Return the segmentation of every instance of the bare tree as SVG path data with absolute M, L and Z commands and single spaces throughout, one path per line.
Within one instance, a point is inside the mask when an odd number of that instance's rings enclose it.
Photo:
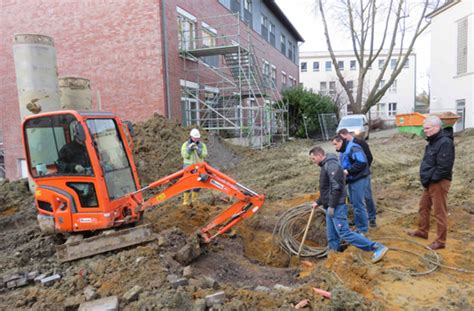
M 413 50 L 414 45 L 417 39 L 430 24 L 430 20 L 425 17 L 440 5 L 440 0 L 336 0 L 331 0 L 331 10 L 335 15 L 339 24 L 348 32 L 356 60 L 359 66 L 357 89 L 354 96 L 338 66 L 338 61 L 334 51 L 327 23 L 326 13 L 329 9 L 324 0 L 316 0 L 316 5 L 321 15 L 327 45 L 338 79 L 348 98 L 354 113 L 367 113 L 371 107 L 378 103 L 399 75 Z M 368 92 L 364 92 L 366 75 L 369 69 L 382 52 L 386 53 L 386 60 L 381 68 L 378 76 L 370 87 Z M 393 56 L 396 60 L 396 64 L 391 71 L 387 69 Z M 383 87 L 378 86 L 386 73 L 390 75 Z

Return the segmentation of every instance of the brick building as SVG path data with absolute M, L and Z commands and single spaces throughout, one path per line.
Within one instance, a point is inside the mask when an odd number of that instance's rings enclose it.
M 100 0 L 60 1 L 22 0 L 3 0 L 0 4 L 0 91 L 2 95 L 2 109 L 0 121 L 0 157 L 4 162 L 6 177 L 14 179 L 22 177 L 23 150 L 21 140 L 19 108 L 12 48 L 13 36 L 19 33 L 37 33 L 52 37 L 55 43 L 59 76 L 76 75 L 90 79 L 95 110 L 100 97 L 101 109 L 113 112 L 128 120 L 139 121 L 149 117 L 155 112 L 187 124 L 196 124 L 205 128 L 227 130 L 231 134 L 251 128 L 250 123 L 263 134 L 277 130 L 267 128 L 279 122 L 266 116 L 262 109 L 254 113 L 256 106 L 278 102 L 280 89 L 299 83 L 298 56 L 298 45 L 303 39 L 273 0 L 145 0 L 141 1 L 121 0 L 112 1 Z M 231 119 L 228 115 L 232 109 L 234 114 Z M 261 121 L 254 120 L 257 115 Z M 226 80 L 232 87 L 225 85 Z

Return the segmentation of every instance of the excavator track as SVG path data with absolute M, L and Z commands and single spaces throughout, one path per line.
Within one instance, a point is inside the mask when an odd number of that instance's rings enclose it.
M 73 242 L 57 246 L 56 248 L 58 260 L 62 263 L 88 257 L 98 254 L 135 245 L 151 241 L 157 239 L 150 225 L 144 225 L 131 228 L 123 229 L 110 233 L 104 234 Z

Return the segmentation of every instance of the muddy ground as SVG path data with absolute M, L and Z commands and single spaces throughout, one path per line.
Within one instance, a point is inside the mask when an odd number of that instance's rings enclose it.
M 33 202 L 24 182 L 0 182 L 0 276 L 4 279 L 16 273 L 36 271 L 49 274 L 60 274 L 62 279 L 46 287 L 35 283 L 12 289 L 0 287 L 0 309 L 73 310 L 84 300 L 115 295 L 120 299 L 120 308 L 126 310 L 205 310 L 205 296 L 221 291 L 225 291 L 225 301 L 212 306 L 213 310 L 291 309 L 302 300 L 309 299 L 306 309 L 323 310 L 448 310 L 472 310 L 474 306 L 474 274 L 443 268 L 427 273 L 434 267 L 426 263 L 426 259 L 435 260 L 433 253 L 424 248 L 430 241 L 408 237 L 405 231 L 416 226 L 418 199 L 421 193 L 418 177 L 418 167 L 425 143 L 421 138 L 397 134 L 391 137 L 369 140 L 375 159 L 373 167 L 373 189 L 378 209 L 378 227 L 370 230 L 369 237 L 384 243 L 392 249 L 380 264 L 370 264 L 370 255 L 350 246 L 342 253 L 332 253 L 325 259 L 291 257 L 279 249 L 272 236 L 274 226 L 280 216 L 288 209 L 314 199 L 319 170 L 309 163 L 307 152 L 315 142 L 304 140 L 296 140 L 266 150 L 252 150 L 228 145 L 215 136 L 204 134 L 210 153 L 209 162 L 236 180 L 267 197 L 265 204 L 255 216 L 238 224 L 234 233 L 220 237 L 203 250 L 203 254 L 186 269 L 174 257 L 189 235 L 212 219 L 213 215 L 227 206 L 220 193 L 202 192 L 200 204 L 192 208 L 181 206 L 179 198 L 172 199 L 145 213 L 145 222 L 150 223 L 159 238 L 150 243 L 63 264 L 56 262 L 54 246 L 63 242 L 63 238 L 41 234 L 36 223 Z M 456 136 L 456 159 L 454 177 L 449 197 L 449 228 L 447 248 L 438 252 L 442 264 L 459 269 L 474 270 L 474 160 L 473 155 L 474 135 L 472 131 Z M 148 121 L 137 125 L 134 141 L 134 155 L 143 185 L 177 170 L 181 167 L 179 150 L 189 131 L 170 121 L 155 116 Z M 313 293 L 312 287 L 330 291 L 333 298 L 327 299 Z M 188 280 L 178 287 L 175 280 L 183 277 L 183 272 Z M 436 235 L 434 221 L 429 239 Z M 138 295 L 128 295 L 135 285 Z

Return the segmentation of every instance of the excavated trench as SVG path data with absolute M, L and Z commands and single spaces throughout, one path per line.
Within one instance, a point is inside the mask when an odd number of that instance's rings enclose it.
M 369 238 L 382 241 L 394 249 L 377 265 L 370 264 L 370 255 L 350 246 L 342 253 L 331 253 L 327 259 L 306 258 L 298 259 L 283 252 L 274 241 L 273 231 L 278 219 L 291 208 L 314 200 L 319 170 L 308 162 L 307 153 L 313 141 L 295 141 L 262 151 L 252 150 L 228 145 L 217 137 L 204 134 L 210 154 L 208 162 L 234 179 L 267 197 L 266 203 L 254 216 L 239 223 L 230 234 L 221 236 L 201 250 L 201 254 L 188 267 L 179 263 L 176 256 L 192 235 L 229 204 L 223 201 L 222 194 L 202 191 L 201 202 L 192 208 L 181 205 L 180 198 L 173 198 L 145 213 L 145 222 L 151 224 L 159 239 L 153 242 L 64 264 L 58 264 L 54 256 L 54 246 L 62 240 L 41 234 L 36 224 L 32 198 L 23 182 L 4 182 L 0 184 L 0 275 L 4 279 L 16 273 L 37 271 L 43 273 L 61 275 L 61 279 L 50 286 L 30 285 L 11 289 L 0 287 L 0 309 L 76 309 L 86 298 L 86 291 L 92 291 L 94 299 L 115 295 L 120 299 L 120 309 L 206 309 L 205 297 L 220 291 L 225 291 L 225 299 L 213 307 L 219 309 L 263 309 L 289 308 L 308 298 L 308 308 L 328 310 L 353 310 L 435 308 L 469 311 L 474 305 L 474 276 L 468 273 L 443 268 L 419 277 L 412 274 L 433 268 L 424 261 L 433 254 L 406 237 L 405 230 L 415 227 L 417 204 L 420 193 L 417 171 L 424 144 L 418 137 L 399 135 L 370 141 L 375 157 L 373 169 L 373 188 L 378 208 L 378 227 L 369 233 Z M 474 133 L 467 131 L 456 138 L 456 164 L 449 200 L 450 211 L 449 220 L 448 248 L 439 252 L 444 264 L 466 270 L 474 270 L 473 214 L 474 190 L 472 149 Z M 181 169 L 180 147 L 190 131 L 157 115 L 149 120 L 137 125 L 134 140 L 134 156 L 143 185 Z M 308 236 L 308 246 L 319 246 L 325 244 L 324 231 L 313 225 Z M 330 291 L 333 296 L 330 300 L 314 294 L 312 287 Z M 307 219 L 303 217 L 297 224 L 296 235 L 301 235 Z M 138 287 L 138 293 L 130 298 L 129 291 Z M 185 275 L 185 283 L 177 283 Z M 330 145 L 323 145 L 331 152 Z

